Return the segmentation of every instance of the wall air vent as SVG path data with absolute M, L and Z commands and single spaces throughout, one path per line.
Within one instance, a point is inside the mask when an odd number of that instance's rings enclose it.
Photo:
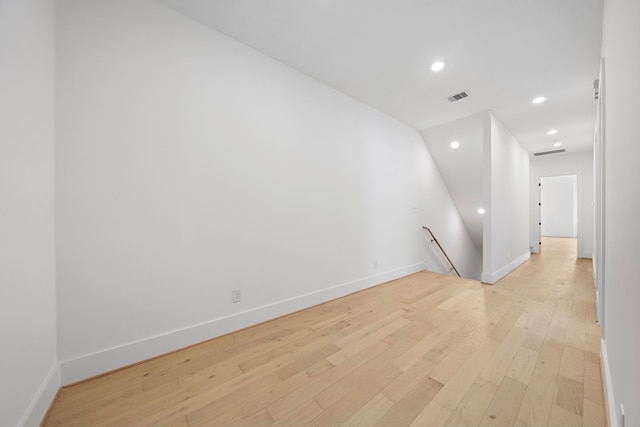
M 543 152 L 534 153 L 534 156 L 538 156 L 547 155 L 553 154 L 562 153 L 566 151 L 565 149 L 557 149 L 559 150 L 555 150 Z
M 463 91 L 448 97 L 448 100 L 451 102 L 455 102 L 468 97 L 470 95 L 465 91 Z

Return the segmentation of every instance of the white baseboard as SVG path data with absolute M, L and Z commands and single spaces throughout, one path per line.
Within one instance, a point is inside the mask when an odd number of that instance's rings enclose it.
M 35 427 L 40 426 L 51 404 L 55 398 L 61 386 L 61 374 L 60 365 L 56 363 L 51 369 L 43 381 L 38 391 L 34 397 L 28 409 L 24 415 L 19 425 L 21 427 Z
M 496 271 L 492 273 L 487 273 L 483 272 L 481 276 L 481 282 L 489 284 L 495 284 L 499 280 L 514 270 L 523 263 L 530 259 L 531 253 L 527 252 L 502 267 Z
M 604 397 L 607 399 L 608 404 L 609 426 L 612 427 L 618 426 L 617 413 L 613 392 L 613 389 L 611 381 L 611 377 L 605 339 L 601 339 L 601 347 L 602 361 L 606 386 L 606 390 L 607 396 Z
M 67 385 L 173 351 L 297 311 L 411 274 L 424 270 L 424 264 L 421 262 L 376 275 L 367 277 L 296 297 L 213 320 L 151 337 L 61 362 L 61 380 L 63 385 Z

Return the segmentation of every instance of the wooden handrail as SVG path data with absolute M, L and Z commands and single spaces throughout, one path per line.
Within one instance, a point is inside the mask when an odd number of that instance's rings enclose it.
M 427 230 L 431 236 L 433 241 L 435 242 L 441 251 L 444 255 L 451 266 L 456 273 L 458 277 L 461 277 L 460 273 L 459 273 L 445 251 L 440 244 L 433 233 L 428 227 L 424 226 L 423 225 L 423 229 Z

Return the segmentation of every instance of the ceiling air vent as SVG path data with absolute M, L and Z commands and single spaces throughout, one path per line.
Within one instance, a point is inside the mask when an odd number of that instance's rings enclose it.
M 469 94 L 465 91 L 463 91 L 461 92 L 448 97 L 448 100 L 451 102 L 455 102 L 465 98 L 469 96 Z
M 534 156 L 538 156 L 547 155 L 553 154 L 562 153 L 566 151 L 565 149 L 557 149 L 559 150 L 555 150 L 543 152 L 534 153 Z

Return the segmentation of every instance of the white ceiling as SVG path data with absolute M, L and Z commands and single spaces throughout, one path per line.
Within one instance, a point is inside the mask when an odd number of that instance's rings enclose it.
M 568 152 L 591 150 L 595 116 L 591 85 L 598 76 L 602 18 L 602 0 L 243 0 L 161 0 L 164 4 L 372 106 L 420 130 L 490 110 L 530 152 L 551 150 L 554 139 L 560 139 Z M 463 90 L 469 91 L 470 97 L 451 105 L 446 97 Z M 430 64 L 437 60 L 446 61 L 446 68 L 438 73 L 430 72 Z M 530 100 L 539 95 L 547 96 L 548 101 L 540 105 L 532 105 Z M 559 130 L 553 137 L 545 134 L 552 128 Z

